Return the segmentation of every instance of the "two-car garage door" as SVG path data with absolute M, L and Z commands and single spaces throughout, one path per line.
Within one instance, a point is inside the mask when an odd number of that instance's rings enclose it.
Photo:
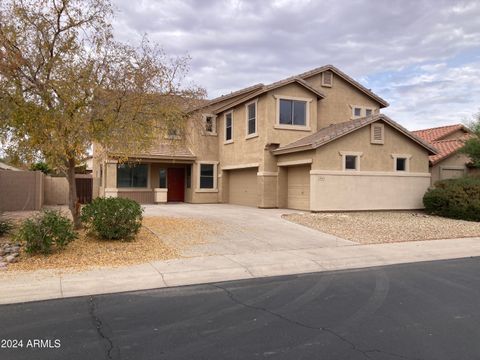
M 258 193 L 257 176 L 258 168 L 251 168 L 232 170 L 228 170 L 228 190 L 229 196 L 228 203 L 255 207 L 258 206 Z
M 259 203 L 258 194 L 257 176 L 258 168 L 248 168 L 244 169 L 228 170 L 228 202 L 233 204 L 256 207 Z M 306 210 L 310 210 L 310 165 L 303 165 L 299 166 L 289 166 L 287 171 L 288 175 L 287 182 L 288 182 L 287 195 L 287 207 L 291 209 Z

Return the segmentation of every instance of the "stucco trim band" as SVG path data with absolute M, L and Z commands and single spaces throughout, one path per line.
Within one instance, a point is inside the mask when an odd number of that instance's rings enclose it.
M 290 166 L 307 164 L 311 164 L 313 161 L 313 159 L 301 159 L 303 160 L 285 161 L 281 162 L 277 162 L 277 166 L 281 167 L 282 166 Z
M 250 163 L 246 164 L 243 164 L 226 166 L 222 166 L 221 169 L 222 170 L 231 170 L 247 168 L 259 167 L 259 163 Z

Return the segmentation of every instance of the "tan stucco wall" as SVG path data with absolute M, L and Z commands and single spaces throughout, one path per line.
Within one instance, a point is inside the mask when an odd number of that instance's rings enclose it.
M 467 169 L 466 164 L 470 161 L 469 157 L 464 154 L 457 153 L 450 156 L 431 167 L 431 171 L 432 179 L 431 177 L 432 184 L 439 180 L 446 178 L 444 174 L 442 174 L 442 168 L 447 168 L 463 169 L 464 173 L 467 174 Z
M 430 185 L 430 177 L 428 173 L 411 176 L 407 174 L 402 176 L 392 173 L 385 173 L 381 174 L 364 172 L 359 172 L 355 174 L 347 174 L 340 172 L 333 174 L 319 170 L 313 170 L 311 174 L 310 206 L 312 211 L 368 210 L 417 209 L 423 208 L 422 198 L 424 194 Z
M 317 155 L 314 159 L 312 169 L 338 170 L 342 170 L 342 157 L 340 151 L 362 152 L 364 154 L 360 158 L 360 170 L 365 171 L 394 171 L 394 160 L 391 154 L 403 154 L 411 156 L 409 164 L 411 172 L 428 173 L 428 155 L 427 150 L 416 143 L 385 123 L 385 140 L 383 145 L 370 143 L 370 125 L 364 127 L 331 143 L 321 147 L 317 151 Z
M 344 122 L 352 119 L 352 106 L 362 106 L 374 109 L 374 113 L 379 111 L 380 104 L 365 94 L 337 75 L 333 74 L 333 83 L 332 87 L 325 87 L 321 86 L 321 74 L 317 74 L 309 78 L 305 79 L 310 85 L 322 92 L 326 96 L 318 104 L 318 127 L 322 128 L 334 123 Z

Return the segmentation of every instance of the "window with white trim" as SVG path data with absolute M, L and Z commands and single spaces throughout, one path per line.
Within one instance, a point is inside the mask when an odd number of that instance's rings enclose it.
M 217 172 L 218 162 L 200 162 L 198 164 L 197 191 L 202 192 L 217 191 Z
M 246 112 L 247 120 L 246 118 L 247 124 L 246 123 L 247 130 L 247 137 L 252 136 L 257 134 L 257 103 L 256 101 L 246 105 Z
M 357 170 L 358 156 L 356 155 L 346 155 L 345 158 L 345 170 Z
M 233 112 L 231 111 L 225 114 L 225 142 L 233 142 Z
M 362 108 L 360 107 L 353 107 L 352 112 L 353 110 L 353 117 L 356 118 L 361 117 L 362 115 Z
M 394 171 L 403 172 L 407 172 L 409 171 L 411 155 L 405 154 L 392 154 L 392 156 L 394 163 L 393 165 Z
M 307 101 L 300 100 L 280 99 L 279 110 L 279 125 L 306 126 L 307 122 Z
M 342 155 L 342 169 L 345 171 L 359 171 L 360 169 L 360 159 L 363 153 L 361 152 L 343 152 L 343 151 L 339 153 Z
M 365 110 L 365 116 L 371 116 L 373 113 L 373 109 L 367 108 Z
M 396 171 L 406 171 L 407 167 L 406 166 L 407 160 L 408 159 L 399 157 L 400 158 L 396 158 Z

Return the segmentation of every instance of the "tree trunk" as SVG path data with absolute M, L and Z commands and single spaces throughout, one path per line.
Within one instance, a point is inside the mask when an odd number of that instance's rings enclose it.
M 71 212 L 75 229 L 79 229 L 81 227 L 80 214 L 80 208 L 77 196 L 75 176 L 75 159 L 69 159 L 68 163 L 67 178 L 69 186 L 69 208 Z

